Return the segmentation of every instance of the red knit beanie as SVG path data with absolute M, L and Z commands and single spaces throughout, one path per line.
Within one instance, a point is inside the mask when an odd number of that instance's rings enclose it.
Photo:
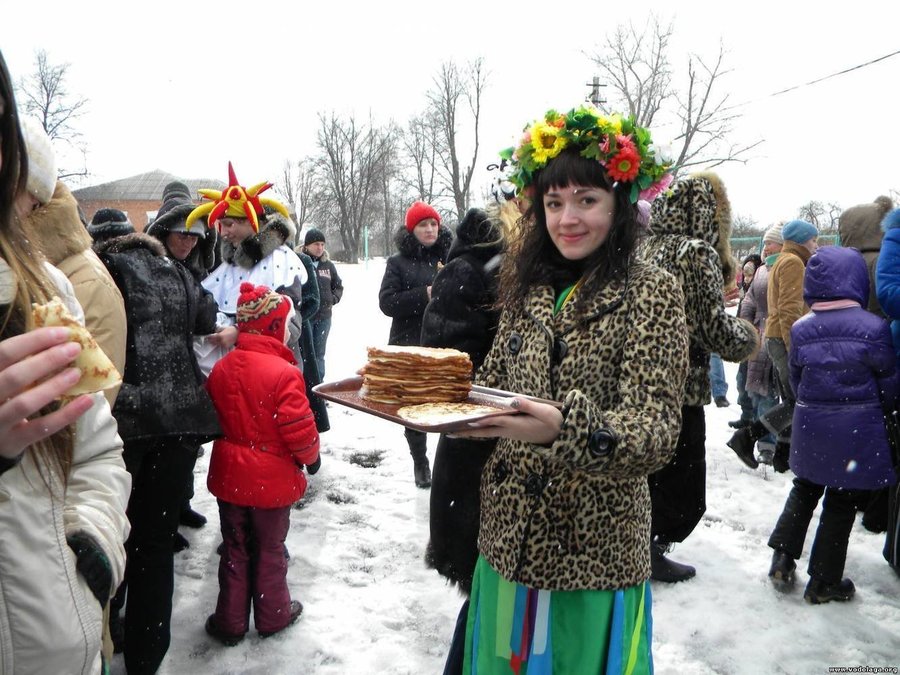
M 272 291 L 265 286 L 255 286 L 249 282 L 241 283 L 236 315 L 237 327 L 240 332 L 264 335 L 283 341 L 286 320 L 291 308 L 291 301 L 287 297 Z
M 405 220 L 405 226 L 408 231 L 412 232 L 416 226 L 423 220 L 430 218 L 435 219 L 440 226 L 441 217 L 434 208 L 425 202 L 419 201 L 415 201 L 406 213 Z

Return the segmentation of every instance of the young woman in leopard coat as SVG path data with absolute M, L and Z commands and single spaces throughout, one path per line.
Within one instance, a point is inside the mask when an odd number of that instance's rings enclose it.
M 650 497 L 646 478 L 670 459 L 680 428 L 680 407 L 688 360 L 683 294 L 673 277 L 653 265 L 637 261 L 632 254 L 641 228 L 638 184 L 666 183 L 666 165 L 654 162 L 648 133 L 627 120 L 607 117 L 585 107 L 563 115 L 552 111 L 532 128 L 515 153 L 513 181 L 531 200 L 520 250 L 504 261 L 500 290 L 501 319 L 493 346 L 477 378 L 478 383 L 536 397 L 565 401 L 562 409 L 517 395 L 513 402 L 520 414 L 490 417 L 459 435 L 500 438 L 482 474 L 479 556 L 473 581 L 463 673 L 501 673 L 526 663 L 528 671 L 569 673 L 650 672 Z M 644 161 L 624 172 L 620 153 Z

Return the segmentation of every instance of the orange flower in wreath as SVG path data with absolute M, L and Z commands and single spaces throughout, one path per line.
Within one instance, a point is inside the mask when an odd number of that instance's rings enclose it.
M 613 180 L 622 181 L 632 181 L 638 174 L 640 166 L 640 155 L 634 146 L 626 146 L 620 148 L 619 152 L 611 159 L 607 163 L 606 169 L 608 174 Z

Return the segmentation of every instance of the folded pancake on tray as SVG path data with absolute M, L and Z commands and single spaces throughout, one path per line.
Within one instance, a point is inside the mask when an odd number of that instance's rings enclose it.
M 363 378 L 362 397 L 374 401 L 387 404 L 412 405 L 423 403 L 456 402 L 466 401 L 471 388 L 472 363 L 467 353 L 453 349 L 406 346 L 368 347 L 368 363 L 359 371 Z
M 463 402 L 440 402 L 438 403 L 426 403 L 401 407 L 397 412 L 397 416 L 409 422 L 422 425 L 444 424 L 458 421 L 471 419 L 476 416 L 499 412 L 499 407 Z
M 88 330 L 71 315 L 67 308 L 57 296 L 44 305 L 32 304 L 32 315 L 35 327 L 62 326 L 70 329 L 70 341 L 78 342 L 83 348 L 72 365 L 81 371 L 81 379 L 64 393 L 63 397 L 72 397 L 88 393 L 93 393 L 113 387 L 121 382 L 121 376 L 111 361 L 98 345 Z

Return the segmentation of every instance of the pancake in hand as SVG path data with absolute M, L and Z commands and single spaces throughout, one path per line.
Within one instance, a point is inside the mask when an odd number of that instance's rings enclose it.
M 121 381 L 121 376 L 111 361 L 98 345 L 89 331 L 72 316 L 58 297 L 54 297 L 50 302 L 42 305 L 32 304 L 32 315 L 35 327 L 67 327 L 70 332 L 70 340 L 81 344 L 82 350 L 72 365 L 80 370 L 82 376 L 77 383 L 63 394 L 64 397 L 73 397 L 84 394 L 97 392 L 118 385 Z

